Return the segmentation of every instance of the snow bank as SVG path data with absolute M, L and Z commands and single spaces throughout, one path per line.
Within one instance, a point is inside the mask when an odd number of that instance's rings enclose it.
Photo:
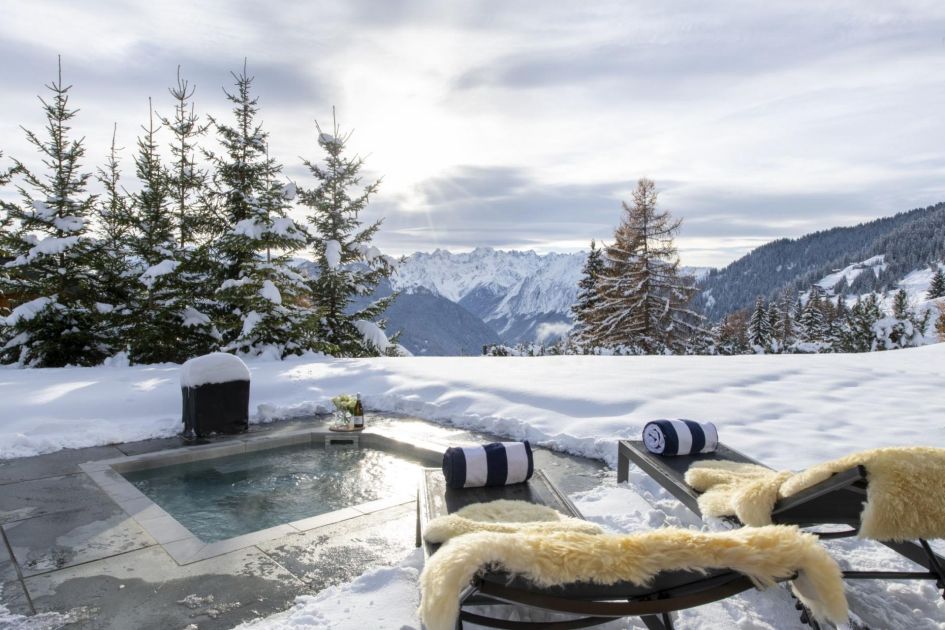
M 527 438 L 543 446 L 616 463 L 616 439 L 638 436 L 648 419 L 683 417 L 716 422 L 721 440 L 779 468 L 798 468 L 854 451 L 885 445 L 917 444 L 945 447 L 945 399 L 941 394 L 945 361 L 945 343 L 920 348 L 854 355 L 770 355 L 721 357 L 689 356 L 611 357 L 579 356 L 520 358 L 486 357 L 444 357 L 337 359 L 309 355 L 278 361 L 251 360 L 253 423 L 331 410 L 330 398 L 342 391 L 360 391 L 369 409 L 403 413 L 517 439 Z M 0 425 L 0 459 L 68 448 L 174 435 L 180 428 L 178 365 L 151 366 L 41 369 L 0 368 L 0 396 L 4 401 L 4 420 Z
M 367 627 L 409 630 L 420 629 L 420 624 L 416 612 L 419 602 L 418 578 L 423 560 L 421 550 L 414 550 L 397 566 L 369 571 L 351 583 L 329 588 L 313 596 L 301 596 L 296 599 L 295 605 L 286 612 L 238 626 L 236 630 L 362 630 Z
M 250 370 L 241 359 L 231 354 L 220 352 L 216 352 L 189 360 L 183 364 L 180 370 L 180 387 L 197 387 L 201 385 L 241 380 L 250 381 Z

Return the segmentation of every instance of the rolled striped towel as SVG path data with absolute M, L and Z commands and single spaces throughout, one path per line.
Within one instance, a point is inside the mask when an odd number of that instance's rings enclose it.
M 690 420 L 667 420 L 663 419 L 650 422 L 645 425 L 643 431 L 643 438 L 644 444 L 648 451 L 656 454 L 668 456 L 707 453 L 715 451 L 718 445 L 718 434 L 715 426 L 712 422 L 701 423 Z
M 443 459 L 443 471 L 448 487 L 455 488 L 507 485 L 527 481 L 534 472 L 533 457 L 529 441 L 493 443 L 483 446 L 467 447 L 451 447 L 446 450 Z

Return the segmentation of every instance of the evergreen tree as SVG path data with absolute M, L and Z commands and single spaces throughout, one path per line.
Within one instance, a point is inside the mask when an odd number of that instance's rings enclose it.
M 223 229 L 215 216 L 207 188 L 208 173 L 197 165 L 196 155 L 199 139 L 207 133 L 212 123 L 203 123 L 195 111 L 192 99 L 196 88 L 182 78 L 178 67 L 176 85 L 168 89 L 175 104 L 172 117 L 159 116 L 160 123 L 170 132 L 169 148 L 172 160 L 165 170 L 167 193 L 174 221 L 177 244 L 175 260 L 179 263 L 174 272 L 173 280 L 176 286 L 176 303 L 181 325 L 176 338 L 181 359 L 205 354 L 217 348 L 221 337 L 208 316 L 218 306 L 213 291 L 215 281 L 214 274 L 219 271 L 214 261 L 211 237 L 218 236 Z
M 783 348 L 780 339 L 784 326 L 782 309 L 775 299 L 768 306 L 766 314 L 768 328 L 770 332 L 770 341 L 768 347 L 768 351 L 773 352 L 781 352 Z
M 598 279 L 602 272 L 603 266 L 602 250 L 596 247 L 596 242 L 592 240 L 589 253 L 582 270 L 582 277 L 578 284 L 579 288 L 576 302 L 572 308 L 572 317 L 575 324 L 570 336 L 576 343 L 583 344 L 591 341 L 588 333 L 591 329 L 592 318 L 598 302 Z
M 170 150 L 173 159 L 167 170 L 166 177 L 167 194 L 176 216 L 176 229 L 179 250 L 184 251 L 197 244 L 198 238 L 210 228 L 213 220 L 208 217 L 209 209 L 203 199 L 207 178 L 206 171 L 199 168 L 196 162 L 197 141 L 210 129 L 211 123 L 202 124 L 199 117 L 195 112 L 192 100 L 195 88 L 182 78 L 178 65 L 176 86 L 168 89 L 175 102 L 173 118 L 159 116 L 160 123 L 171 132 Z
M 649 354 L 669 352 L 683 354 L 688 341 L 701 330 L 702 317 L 687 307 L 695 292 L 693 279 L 678 274 L 679 261 L 673 240 L 681 221 L 672 219 L 668 212 L 656 210 L 657 195 L 654 182 L 645 178 L 640 180 L 633 194 L 634 206 L 623 203 L 624 217 L 615 232 L 613 244 L 607 246 L 604 255 L 605 263 L 599 280 L 600 300 L 592 317 L 593 327 L 591 336 L 596 345 L 614 348 L 621 347 L 631 352 Z
M 749 345 L 758 353 L 763 353 L 769 351 L 772 339 L 770 324 L 767 310 L 764 299 L 761 295 L 756 298 L 756 304 L 748 323 L 748 328 L 747 332 Z
M 927 299 L 935 299 L 945 297 L 945 274 L 941 265 L 936 264 L 927 294 Z
M 233 105 L 234 125 L 226 125 L 211 117 L 223 149 L 223 155 L 207 154 L 214 167 L 212 193 L 223 218 L 222 231 L 214 245 L 215 257 L 221 262 L 217 294 L 220 321 L 226 349 L 243 353 L 283 357 L 306 350 L 306 343 L 300 343 L 309 311 L 301 305 L 301 294 L 305 286 L 303 278 L 288 267 L 289 257 L 305 245 L 305 234 L 287 215 L 288 205 L 283 184 L 279 180 L 282 166 L 268 156 L 267 144 L 268 134 L 257 121 L 258 99 L 250 95 L 253 78 L 247 75 L 245 64 L 242 73 L 233 73 L 236 85 L 235 93 L 225 92 L 227 98 Z
M 98 168 L 96 178 L 105 191 L 92 208 L 97 221 L 98 242 L 96 266 L 102 292 L 101 299 L 112 307 L 103 309 L 102 317 L 108 332 L 109 345 L 114 351 L 127 348 L 129 333 L 133 324 L 131 307 L 136 301 L 140 290 L 135 267 L 132 263 L 127 246 L 127 237 L 131 222 L 129 202 L 121 186 L 120 159 L 116 139 L 117 129 L 115 125 L 105 168 Z
M 395 296 L 381 299 L 351 313 L 353 298 L 372 294 L 380 281 L 390 276 L 393 270 L 390 260 L 370 244 L 381 224 L 380 220 L 363 227 L 360 217 L 381 182 L 377 181 L 354 193 L 361 185 L 360 171 L 364 162 L 363 158 L 346 156 L 345 151 L 351 133 L 343 134 L 334 120 L 331 132 L 326 134 L 316 122 L 319 147 L 326 153 L 323 165 L 307 159 L 304 163 L 317 181 L 316 188 L 299 190 L 300 202 L 309 209 L 307 218 L 313 237 L 310 244 L 318 270 L 309 280 L 310 296 L 321 313 L 314 325 L 317 340 L 325 345 L 326 350 L 338 356 L 369 356 L 395 350 L 395 346 L 389 346 L 378 319 Z
M 182 362 L 188 358 L 185 346 L 177 339 L 183 327 L 182 308 L 178 299 L 185 293 L 177 281 L 177 270 L 181 263 L 176 233 L 175 217 L 171 208 L 171 190 L 160 157 L 155 122 L 149 99 L 149 120 L 137 142 L 138 152 L 134 160 L 140 188 L 131 198 L 131 209 L 127 239 L 129 253 L 138 266 L 139 297 L 131 308 L 134 325 L 130 331 L 129 356 L 133 363 Z
M 899 289 L 894 296 L 893 301 L 892 310 L 893 317 L 902 320 L 910 319 L 911 309 L 909 303 L 908 295 L 905 289 Z
M 826 325 L 822 301 L 822 295 L 820 291 L 812 288 L 808 299 L 801 312 L 798 322 L 800 330 L 799 335 L 800 340 L 808 344 L 816 344 L 825 341 Z
M 868 352 L 876 349 L 876 342 L 875 325 L 883 316 L 877 294 L 870 294 L 863 298 L 859 296 L 850 311 L 842 348 L 845 352 Z
M 4 339 L 5 317 L 9 312 L 12 298 L 3 293 L 3 288 L 6 283 L 2 280 L 6 273 L 4 264 L 12 258 L 8 249 L 11 238 L 12 220 L 9 216 L 5 206 L 0 199 L 0 340 Z M 5 170 L 0 169 L 0 189 L 9 184 L 12 179 L 13 169 Z M 0 160 L 3 156 L 2 150 L 0 151 Z
M 782 352 L 788 350 L 794 341 L 794 321 L 792 317 L 793 294 L 789 291 L 784 291 L 781 296 L 778 302 L 779 317 L 779 326 L 775 331 L 775 335 Z
M 826 333 L 826 341 L 829 345 L 832 351 L 837 352 L 842 351 L 844 340 L 845 331 L 849 325 L 850 312 L 847 306 L 843 295 L 837 296 L 836 306 L 832 308 L 834 314 Z
M 0 361 L 35 366 L 94 365 L 100 363 L 109 352 L 100 311 L 109 309 L 109 305 L 99 305 L 97 279 L 94 272 L 95 247 L 89 231 L 89 221 L 95 197 L 86 191 L 90 173 L 81 172 L 81 160 L 84 155 L 83 139 L 69 139 L 70 123 L 77 111 L 69 108 L 68 93 L 71 87 L 62 84 L 61 64 L 58 78 L 47 86 L 53 97 L 48 101 L 40 97 L 47 121 L 45 139 L 26 129 L 26 138 L 40 153 L 47 172 L 43 175 L 35 173 L 18 160 L 13 162 L 24 183 L 18 187 L 21 204 L 4 203 L 8 226 L 5 249 L 15 258 L 6 264 L 6 274 L 0 278 L 0 293 L 17 296 L 0 342 Z

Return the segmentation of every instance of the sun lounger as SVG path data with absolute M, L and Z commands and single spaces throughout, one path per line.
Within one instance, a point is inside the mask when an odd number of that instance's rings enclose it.
M 625 617 L 638 616 L 650 630 L 672 629 L 671 612 L 720 600 L 755 587 L 749 578 L 733 569 L 702 571 L 668 571 L 660 573 L 646 588 L 625 581 L 607 585 L 579 582 L 559 586 L 542 588 L 526 580 L 495 571 L 478 575 L 460 597 L 460 611 L 456 628 L 462 628 L 465 622 L 496 628 L 542 628 L 557 629 L 590 627 Z M 424 541 L 422 535 L 426 524 L 433 518 L 453 513 L 466 505 L 503 499 L 528 501 L 551 507 L 568 516 L 582 518 L 575 506 L 539 470 L 527 483 L 496 487 L 451 489 L 446 486 L 442 473 L 437 469 L 424 469 L 418 498 L 417 543 L 428 557 L 436 552 L 438 545 Z M 476 606 L 496 606 L 518 606 L 567 615 L 565 620 L 554 622 L 524 622 L 491 617 L 470 609 Z
M 845 538 L 857 535 L 868 485 L 866 470 L 861 466 L 856 466 L 837 474 L 792 496 L 779 500 L 772 511 L 772 522 L 776 524 L 790 524 L 806 527 L 840 525 L 848 527 L 840 531 L 813 532 L 823 539 Z M 631 461 L 695 513 L 701 516 L 698 500 L 699 494 L 685 482 L 684 476 L 691 465 L 702 461 L 728 461 L 741 463 L 760 464 L 747 456 L 720 443 L 715 453 L 686 456 L 662 457 L 647 451 L 642 441 L 626 440 L 618 444 L 618 482 L 627 481 L 629 473 L 629 465 Z M 846 579 L 911 579 L 934 580 L 940 589 L 945 589 L 945 558 L 935 553 L 926 540 L 915 541 L 878 541 L 927 570 L 925 571 L 863 571 L 851 570 L 843 572 Z M 736 518 L 726 517 L 735 524 L 740 525 Z

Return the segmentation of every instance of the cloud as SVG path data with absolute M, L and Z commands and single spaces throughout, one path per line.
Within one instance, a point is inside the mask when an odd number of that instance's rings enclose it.
M 385 182 L 365 217 L 387 217 L 378 241 L 392 250 L 470 249 L 479 245 L 571 250 L 610 236 L 635 180 L 644 174 L 657 180 L 663 205 L 685 221 L 679 239 L 684 264 L 723 264 L 766 240 L 883 216 L 945 199 L 942 177 L 945 85 L 939 78 L 945 47 L 945 5 L 927 0 L 829 0 L 815 4 L 684 1 L 669 7 L 656 3 L 538 1 L 457 3 L 411 0 L 302 3 L 233 1 L 139 3 L 99 0 L 81 5 L 52 0 L 33 0 L 5 7 L 0 27 L 0 58 L 16 61 L 0 66 L 0 151 L 36 164 L 39 159 L 17 126 L 40 129 L 44 122 L 35 97 L 55 74 L 56 54 L 63 54 L 64 79 L 73 85 L 72 104 L 80 109 L 72 132 L 86 138 L 87 171 L 102 161 L 116 121 L 127 164 L 151 95 L 159 113 L 171 110 L 168 92 L 177 68 L 197 86 L 196 111 L 228 119 L 230 110 L 221 90 L 247 56 L 273 154 L 286 166 L 286 175 L 304 186 L 312 184 L 298 157 L 318 159 L 313 120 L 326 121 L 335 104 L 343 127 L 356 130 L 350 145 Z

